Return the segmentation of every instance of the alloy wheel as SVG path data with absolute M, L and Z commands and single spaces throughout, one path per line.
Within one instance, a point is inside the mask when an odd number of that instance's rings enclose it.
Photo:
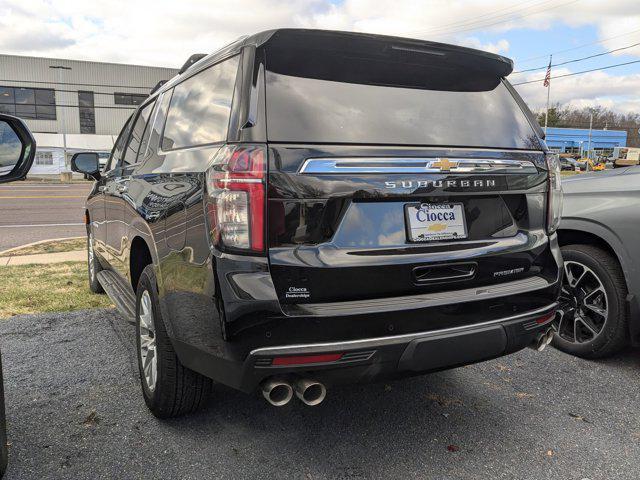
M 150 391 L 155 389 L 157 378 L 157 362 L 156 337 L 151 300 L 148 290 L 144 290 L 141 296 L 140 302 L 139 321 L 139 337 L 141 365 L 146 383 Z
M 603 330 L 608 317 L 608 298 L 602 282 L 592 269 L 579 262 L 571 260 L 564 263 L 564 276 L 558 313 L 554 322 L 557 334 L 566 341 L 579 344 L 593 341 Z

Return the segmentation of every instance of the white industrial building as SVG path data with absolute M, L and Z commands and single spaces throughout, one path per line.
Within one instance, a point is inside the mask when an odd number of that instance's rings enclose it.
M 177 69 L 85 61 L 9 55 L 0 55 L 0 112 L 15 115 L 24 119 L 36 138 L 37 148 L 36 158 L 30 174 L 57 174 L 69 171 L 69 161 L 72 154 L 78 151 L 88 150 L 102 152 L 106 157 L 122 127 L 135 108 L 143 101 L 158 82 L 168 80 L 177 74 Z

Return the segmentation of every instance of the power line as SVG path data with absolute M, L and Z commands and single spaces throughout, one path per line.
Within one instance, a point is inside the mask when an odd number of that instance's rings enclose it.
M 21 80 L 9 79 L 0 79 L 0 82 L 28 83 L 45 84 L 67 85 L 84 86 L 100 87 L 123 88 L 133 88 L 146 89 L 150 90 L 156 86 L 131 86 L 121 85 L 99 84 L 80 83 L 66 82 L 44 81 Z
M 86 106 L 82 106 L 77 104 L 57 104 L 53 105 L 46 105 L 49 106 L 58 107 L 81 108 L 88 108 L 115 109 L 137 109 L 138 105 L 127 106 L 103 105 Z
M 555 67 L 578 62 L 589 59 L 610 54 L 619 51 L 624 50 L 635 47 L 640 45 L 640 42 L 634 44 L 604 52 L 592 55 L 555 64 L 552 64 L 551 67 Z M 546 64 L 545 66 L 516 71 L 513 72 L 513 74 L 517 74 L 531 71 L 542 70 L 548 68 Z
M 497 18 L 505 15 L 494 15 L 497 13 L 508 10 L 512 10 L 514 7 L 513 5 L 508 7 L 499 9 L 482 15 L 476 16 L 474 20 L 467 19 L 446 24 L 426 30 L 418 30 L 403 33 L 406 35 L 421 33 L 428 33 L 434 30 L 438 30 L 459 27 L 477 22 L 479 18 L 490 17 L 484 21 L 494 18 Z M 525 4 L 531 3 L 535 3 L 536 0 L 529 0 L 515 6 L 516 11 Z M 547 3 L 554 0 L 545 0 L 533 6 L 538 6 Z M 521 9 L 525 10 L 532 6 Z M 513 11 L 508 14 L 513 14 Z
M 100 92 L 84 90 L 68 90 L 62 89 L 40 88 L 36 87 L 32 89 L 44 90 L 57 92 L 64 93 L 75 93 L 86 92 L 91 93 L 95 95 L 104 95 L 113 96 L 116 94 L 143 96 L 148 97 L 148 95 L 143 93 L 135 92 Z M 32 88 L 30 87 L 20 87 L 8 85 L 0 85 L 0 88 Z M 125 86 L 121 88 L 126 88 Z
M 517 62 L 519 64 L 526 63 L 530 61 L 542 58 L 547 58 L 551 55 L 555 55 L 567 52 L 602 43 L 613 39 L 618 38 L 640 32 L 640 29 L 636 29 L 628 32 L 613 36 L 600 40 L 580 45 L 574 47 L 537 56 L 524 59 Z
M 616 67 L 628 65 L 633 64 L 640 63 L 640 60 L 633 61 L 617 64 L 591 69 L 565 74 L 550 77 L 551 80 L 561 78 L 582 74 L 591 72 L 595 71 L 604 70 Z M 527 84 L 539 82 L 544 80 L 544 78 L 540 78 L 538 79 L 511 84 L 515 86 Z
M 498 21 L 484 24 L 484 21 L 476 22 L 468 22 L 469 28 L 456 29 L 450 30 L 446 27 L 441 27 L 424 31 L 419 33 L 433 33 L 444 29 L 448 33 L 461 33 L 467 31 L 471 31 L 496 25 L 509 22 L 517 19 L 521 19 L 529 16 L 534 15 L 575 3 L 581 0 L 572 0 L 567 2 L 537 10 L 532 12 L 514 16 Z M 508 15 L 512 15 L 512 13 Z
M 120 109 L 127 110 L 136 109 L 139 105 L 128 106 L 102 105 L 87 106 L 83 106 L 76 104 L 53 104 L 49 105 L 37 105 L 43 107 L 51 107 L 58 108 L 56 107 L 70 108 L 76 108 L 99 109 Z M 18 104 L 18 106 L 34 106 L 36 105 L 30 104 Z M 21 114 L 12 114 L 22 118 L 30 118 L 24 116 Z M 2 112 L 0 110 L 0 113 L 6 113 L 6 111 Z M 14 105 L 13 103 L 9 105 Z

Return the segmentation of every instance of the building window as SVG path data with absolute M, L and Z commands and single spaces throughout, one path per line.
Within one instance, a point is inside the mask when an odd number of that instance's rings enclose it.
M 16 87 L 0 86 L 0 112 L 18 116 L 25 119 L 56 120 L 55 93 L 53 89 L 40 89 Z
M 80 133 L 85 134 L 96 134 L 95 122 L 94 93 L 90 91 L 78 91 L 79 116 L 80 128 Z
M 138 105 L 142 104 L 148 95 L 142 94 L 122 93 L 116 92 L 114 94 L 114 101 L 116 105 Z
M 37 151 L 35 157 L 35 164 L 38 165 L 52 166 L 53 164 L 53 156 L 52 152 L 41 151 Z

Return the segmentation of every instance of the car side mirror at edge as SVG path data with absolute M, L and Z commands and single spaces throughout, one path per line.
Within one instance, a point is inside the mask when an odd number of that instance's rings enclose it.
M 98 153 L 92 152 L 81 152 L 73 154 L 71 161 L 71 170 L 80 173 L 90 176 L 96 180 L 99 180 L 101 176 L 100 171 L 99 157 Z
M 20 119 L 10 115 L 0 114 L 0 183 L 4 183 L 12 181 L 24 179 L 32 165 L 35 156 L 36 148 L 36 143 L 34 138 L 26 124 Z

